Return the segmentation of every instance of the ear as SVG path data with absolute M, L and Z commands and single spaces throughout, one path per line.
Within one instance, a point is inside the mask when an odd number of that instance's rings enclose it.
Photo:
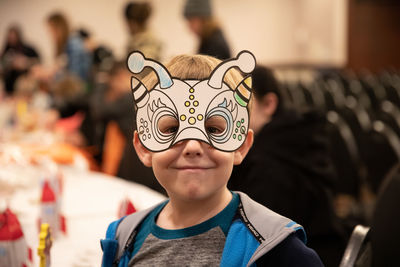
M 134 134 L 133 141 L 133 145 L 139 158 L 143 164 L 147 167 L 152 167 L 152 152 L 146 149 L 142 144 L 139 139 L 137 131 L 135 131 Z
M 271 117 L 275 112 L 277 108 L 279 100 L 276 94 L 271 92 L 272 93 L 267 93 L 261 100 L 261 102 L 262 112 L 269 117 Z
M 249 129 L 245 141 L 240 148 L 235 151 L 234 154 L 234 165 L 239 165 L 243 160 L 247 154 L 251 147 L 253 143 L 254 139 L 254 134 L 253 130 Z

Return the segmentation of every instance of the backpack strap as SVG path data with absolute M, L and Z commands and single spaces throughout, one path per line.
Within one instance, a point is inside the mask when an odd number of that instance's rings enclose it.
M 111 223 L 108 228 L 106 232 L 106 238 L 101 240 L 100 241 L 101 247 L 103 251 L 102 265 L 100 266 L 105 267 L 112 266 L 116 255 L 118 250 L 118 240 L 115 239 L 116 234 L 118 226 L 125 217 L 125 216 L 118 220 Z
M 106 239 L 101 239 L 101 245 L 103 252 L 102 267 L 117 266 L 128 266 L 128 265 L 133 248 L 134 241 L 137 233 L 137 227 L 146 216 L 156 207 L 161 204 L 157 204 L 147 209 L 125 216 L 118 220 L 111 223 L 108 228 L 106 234 Z

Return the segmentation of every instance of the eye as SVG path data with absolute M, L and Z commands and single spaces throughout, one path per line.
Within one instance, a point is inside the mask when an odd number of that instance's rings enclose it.
M 177 132 L 179 127 L 179 123 L 178 121 L 175 117 L 168 115 L 164 115 L 166 116 L 162 116 L 158 121 L 158 128 L 161 133 L 166 134 L 172 134 Z
M 205 128 L 210 139 L 214 142 L 220 144 L 224 143 L 230 139 L 232 135 L 233 127 L 233 121 L 232 114 L 226 107 L 217 106 L 212 109 L 206 113 Z
M 224 118 L 224 117 L 216 115 L 217 116 L 212 116 L 207 119 L 205 123 L 205 127 L 207 132 L 214 135 L 219 135 L 225 132 L 227 125 L 226 121 Z

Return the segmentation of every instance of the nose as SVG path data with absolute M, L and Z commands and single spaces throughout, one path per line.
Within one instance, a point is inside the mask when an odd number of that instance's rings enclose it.
M 191 157 L 195 157 L 200 156 L 204 153 L 203 149 L 202 142 L 198 140 L 191 139 L 189 140 L 183 141 L 184 148 L 183 150 L 183 154 L 186 156 Z

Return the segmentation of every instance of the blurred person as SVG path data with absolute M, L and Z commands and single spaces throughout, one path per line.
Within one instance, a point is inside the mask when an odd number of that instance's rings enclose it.
M 4 78 L 5 90 L 6 94 L 12 94 L 15 90 L 15 84 L 18 78 L 23 74 L 27 73 L 31 66 L 39 62 L 40 58 L 38 53 L 31 45 L 27 44 L 23 38 L 20 27 L 15 25 L 9 27 L 7 34 L 5 43 L 4 48 L 1 54 L 1 68 L 0 68 Z
M 39 66 L 32 69 L 32 75 L 38 80 L 42 87 L 49 91 L 53 99 L 52 108 L 58 112 L 59 116 L 57 123 L 57 128 L 62 129 L 67 132 L 66 138 L 72 137 L 71 141 L 74 145 L 82 147 L 90 145 L 92 138 L 92 128 L 88 106 L 88 95 L 90 86 L 89 74 L 91 66 L 91 53 L 85 48 L 83 40 L 77 32 L 72 32 L 68 21 L 65 15 L 60 12 L 53 12 L 46 17 L 46 21 L 48 28 L 54 47 L 54 53 L 55 64 L 50 68 Z
M 51 69 L 37 68 L 34 70 L 37 77 L 41 79 L 49 81 L 56 80 L 65 75 L 74 75 L 80 78 L 84 82 L 88 81 L 91 62 L 91 56 L 89 51 L 85 47 L 82 38 L 76 33 L 72 33 L 68 22 L 64 14 L 57 12 L 50 14 L 47 18 L 47 24 L 53 43 L 55 50 L 55 66 Z
M 106 45 L 100 44 L 95 40 L 89 31 L 83 28 L 79 28 L 77 31 L 78 35 L 80 36 L 84 43 L 86 50 L 90 52 L 92 56 L 92 63 L 90 71 L 90 79 L 93 84 L 98 83 L 104 82 L 105 73 L 109 72 L 112 67 L 115 60 L 112 50 L 108 47 Z
M 86 96 L 84 84 L 76 75 L 67 74 L 62 77 L 51 84 L 51 89 L 53 100 L 51 110 L 57 112 L 57 123 L 56 127 L 58 131 L 62 133 L 66 142 L 78 147 L 84 147 L 88 145 L 91 137 L 87 130 L 91 128 L 90 121 L 90 116 L 88 113 L 88 101 Z
M 199 54 L 209 55 L 217 58 L 222 60 L 230 58 L 231 54 L 229 46 L 224 36 L 220 26 L 213 16 L 212 11 L 210 0 L 186 0 L 184 8 L 184 15 L 188 23 L 190 30 L 198 37 L 199 41 L 199 45 L 197 51 L 198 55 Z
M 130 83 L 131 79 L 131 74 L 128 70 L 124 62 L 116 62 L 111 69 L 108 83 L 95 90 L 90 102 L 90 106 L 92 117 L 96 130 L 95 143 L 100 152 L 100 159 L 103 172 L 120 177 L 124 179 L 145 185 L 164 194 L 163 188 L 157 183 L 150 167 L 145 167 L 140 161 L 131 143 L 133 137 L 135 112 L 132 106 L 132 96 Z
M 162 43 L 148 28 L 148 22 L 152 12 L 152 8 L 149 2 L 129 2 L 125 7 L 124 11 L 124 15 L 129 31 L 129 39 L 127 45 L 127 55 L 134 51 L 139 51 L 143 53 L 146 57 L 152 58 L 156 60 L 160 60 L 162 56 Z
M 291 218 L 298 223 L 303 225 L 308 234 L 308 246 L 314 249 L 320 256 L 326 266 L 338 266 L 345 246 L 345 238 L 340 224 L 335 215 L 333 205 L 333 184 L 335 175 L 325 142 L 324 121 L 318 114 L 312 113 L 299 114 L 285 106 L 285 96 L 274 76 L 273 72 L 266 67 L 258 66 L 252 73 L 254 99 L 251 112 L 250 127 L 255 133 L 254 143 L 248 155 L 240 166 L 235 167 L 229 185 L 232 190 L 238 190 L 244 192 L 261 204 L 269 207 L 274 211 Z

